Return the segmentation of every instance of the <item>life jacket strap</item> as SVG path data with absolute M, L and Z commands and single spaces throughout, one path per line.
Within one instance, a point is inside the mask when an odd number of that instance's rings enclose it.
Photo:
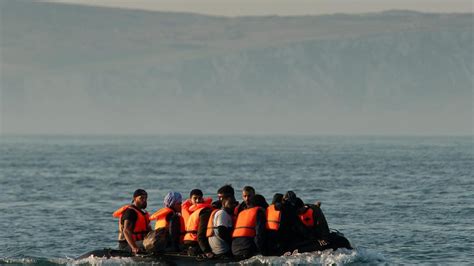
M 237 227 L 233 230 L 245 228 L 248 229 L 256 230 L 255 227 L 243 226 L 239 226 L 241 227 Z

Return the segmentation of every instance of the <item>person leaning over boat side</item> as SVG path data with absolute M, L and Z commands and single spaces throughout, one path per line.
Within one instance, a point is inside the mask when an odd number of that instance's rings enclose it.
M 185 231 L 185 225 L 184 220 L 180 213 L 181 211 L 182 197 L 180 193 L 176 192 L 169 192 L 164 198 L 163 203 L 164 207 L 156 212 L 150 216 L 150 220 L 156 220 L 155 226 L 155 230 L 165 230 L 164 234 L 166 238 L 166 245 L 165 249 L 169 251 L 179 251 L 179 245 L 183 242 Z
M 213 210 L 210 216 L 209 220 L 206 234 L 213 253 L 218 257 L 228 257 L 232 256 L 231 249 L 232 236 L 233 220 L 233 212 L 235 207 L 237 203 L 233 194 L 221 194 L 220 199 L 222 203 L 222 208 Z
M 310 230 L 300 221 L 298 214 L 298 209 L 297 204 L 300 199 L 299 199 L 293 191 L 287 191 L 283 197 L 282 202 L 281 208 L 282 214 L 282 221 L 280 231 L 280 239 L 281 247 L 283 252 L 293 251 L 296 249 L 300 248 L 301 243 L 305 241 L 310 234 Z
M 242 190 L 242 198 L 243 202 L 240 203 L 236 208 L 234 212 L 234 213 L 236 216 L 243 210 L 247 209 L 250 201 L 254 201 L 253 200 L 255 196 L 255 190 L 253 187 L 249 186 L 245 186 Z
M 149 215 L 145 210 L 147 206 L 147 192 L 142 189 L 138 189 L 134 192 L 132 204 L 123 206 L 113 213 L 113 217 L 119 218 L 119 232 L 118 237 L 119 245 L 119 249 L 130 251 L 136 254 L 142 249 L 142 241 L 146 235 L 151 229 L 149 222 Z
M 305 205 L 301 199 L 297 198 L 295 205 L 296 206 L 298 215 L 301 221 L 306 227 L 310 229 L 310 239 L 317 240 L 321 247 L 328 245 L 330 232 L 328 224 L 324 215 L 322 211 L 318 205 L 310 204 Z
M 262 252 L 265 244 L 265 229 L 266 219 L 265 210 L 257 205 L 253 197 L 251 200 L 246 200 L 246 209 L 242 210 L 238 215 L 232 235 L 232 243 L 231 248 L 234 256 L 240 259 L 245 259 Z
M 208 221 L 212 210 L 211 203 L 212 199 L 206 201 L 205 203 L 203 199 L 203 194 L 201 190 L 197 189 L 193 189 L 190 193 L 190 200 L 192 204 L 188 209 L 189 215 L 186 221 L 186 233 L 184 237 L 184 244 L 187 250 L 189 255 L 195 256 L 204 253 L 207 257 L 212 257 L 212 254 L 206 234 Z

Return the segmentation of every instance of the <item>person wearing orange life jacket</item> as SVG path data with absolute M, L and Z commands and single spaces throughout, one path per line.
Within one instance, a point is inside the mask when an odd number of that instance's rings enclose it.
M 217 257 L 224 258 L 232 256 L 231 249 L 232 236 L 233 220 L 233 212 L 235 207 L 237 203 L 233 194 L 221 194 L 220 201 L 222 206 L 221 209 L 214 209 L 211 213 L 208 223 L 206 236 L 207 236 L 213 255 L 214 253 Z
M 190 198 L 182 204 L 182 210 L 186 209 L 188 216 L 185 220 L 186 224 L 186 233 L 184 237 L 184 244 L 189 255 L 194 256 L 205 253 L 206 257 L 213 257 L 206 234 L 207 226 L 212 209 L 211 205 L 212 199 L 210 198 L 204 203 L 202 190 L 194 189 L 190 192 Z M 188 201 L 192 204 L 189 206 Z
M 242 190 L 242 199 L 243 201 L 235 208 L 234 215 L 237 216 L 241 211 L 246 209 L 249 204 L 250 201 L 254 201 L 253 200 L 256 194 L 254 188 L 250 186 L 245 186 Z
M 180 193 L 176 192 L 169 192 L 165 197 L 163 202 L 165 207 L 156 212 L 150 216 L 150 220 L 156 220 L 155 226 L 155 230 L 163 230 L 167 240 L 166 247 L 165 246 L 166 251 L 180 251 L 180 244 L 183 241 L 185 232 L 185 225 L 184 220 L 180 213 L 181 211 L 182 197 Z
M 330 232 L 328 224 L 324 215 L 322 211 L 318 205 L 309 204 L 305 205 L 301 199 L 297 198 L 295 205 L 297 209 L 298 215 L 301 221 L 310 231 L 309 238 L 313 240 L 317 240 L 322 247 L 326 246 L 329 242 Z
M 254 198 L 247 201 L 246 208 L 239 213 L 237 217 L 232 235 L 232 242 L 231 249 L 234 256 L 240 259 L 245 259 L 262 252 L 264 250 L 265 240 L 265 236 L 266 216 L 265 211 L 261 206 L 257 205 L 261 202 L 256 202 Z
M 133 195 L 133 200 L 131 205 L 125 205 L 114 212 L 113 216 L 120 219 L 119 222 L 119 233 L 118 237 L 119 245 L 119 249 L 129 251 L 136 254 L 142 249 L 142 241 L 146 235 L 151 229 L 149 222 L 149 214 L 144 210 L 147 206 L 147 192 L 142 189 L 137 189 Z
M 281 234 L 284 230 L 285 224 L 284 214 L 282 214 L 282 204 L 283 194 L 276 193 L 273 198 L 271 205 L 266 209 L 266 242 L 265 255 L 280 255 L 283 251 L 282 247 L 283 243 Z
M 201 190 L 197 189 L 193 189 L 190 194 L 193 193 L 190 197 L 183 202 L 181 208 L 181 213 L 185 222 L 186 223 L 188 219 L 198 204 L 203 204 L 201 203 L 207 204 L 211 204 L 212 202 L 212 198 L 208 197 L 209 198 L 203 198 L 203 195 Z

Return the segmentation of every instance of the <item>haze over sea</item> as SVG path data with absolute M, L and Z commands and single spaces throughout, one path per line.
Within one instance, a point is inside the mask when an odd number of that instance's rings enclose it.
M 320 201 L 331 228 L 340 230 L 351 242 L 356 250 L 302 254 L 287 258 L 267 257 L 253 257 L 249 262 L 280 263 L 345 264 L 351 265 L 387 263 L 391 264 L 438 263 L 467 264 L 473 261 L 474 212 L 473 147 L 472 137 L 356 137 L 290 136 L 45 136 L 39 137 L 1 136 L 0 141 L 1 227 L 0 264 L 75 264 L 80 263 L 103 264 L 119 264 L 132 263 L 129 259 L 73 261 L 74 257 L 91 250 L 116 246 L 117 222 L 110 214 L 117 208 L 129 202 L 135 188 L 145 188 L 149 193 L 148 211 L 153 212 L 162 207 L 162 199 L 169 190 L 180 191 L 184 196 L 193 188 L 201 188 L 206 195 L 214 197 L 219 186 L 230 182 L 238 191 L 243 185 L 252 185 L 270 201 L 274 192 L 293 190 L 306 202 Z

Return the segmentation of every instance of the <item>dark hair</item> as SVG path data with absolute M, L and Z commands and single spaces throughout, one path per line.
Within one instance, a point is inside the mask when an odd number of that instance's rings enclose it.
M 224 194 L 223 194 L 222 198 L 222 202 L 230 200 L 230 201 L 235 202 L 236 202 L 235 196 L 234 195 Z
M 223 186 L 218 189 L 217 193 L 219 194 L 226 195 L 230 195 L 234 196 L 235 194 L 234 189 L 231 184 L 227 184 Z
M 133 194 L 133 198 L 144 195 L 147 195 L 147 192 L 143 189 L 137 189 Z
M 272 200 L 272 204 L 281 203 L 283 199 L 283 194 L 279 193 L 275 193 Z
M 257 193 L 253 199 L 253 202 L 255 206 L 261 207 L 265 209 L 269 206 L 266 200 L 263 195 L 258 194 Z
M 191 189 L 190 196 L 191 198 L 194 194 L 195 195 L 203 197 L 203 192 L 199 189 L 193 189 L 192 191 Z
M 222 194 L 222 200 L 226 200 L 231 199 L 235 200 L 235 196 L 234 195 L 226 194 Z
M 295 200 L 297 196 L 296 195 L 293 191 L 287 191 L 283 197 L 283 199 L 290 202 L 294 202 L 294 200 Z
M 295 210 L 296 209 L 298 209 L 304 207 L 304 203 L 301 198 L 296 198 L 294 201 Z
M 243 191 L 251 193 L 255 195 L 255 189 L 253 187 L 249 186 L 245 186 L 243 189 Z

